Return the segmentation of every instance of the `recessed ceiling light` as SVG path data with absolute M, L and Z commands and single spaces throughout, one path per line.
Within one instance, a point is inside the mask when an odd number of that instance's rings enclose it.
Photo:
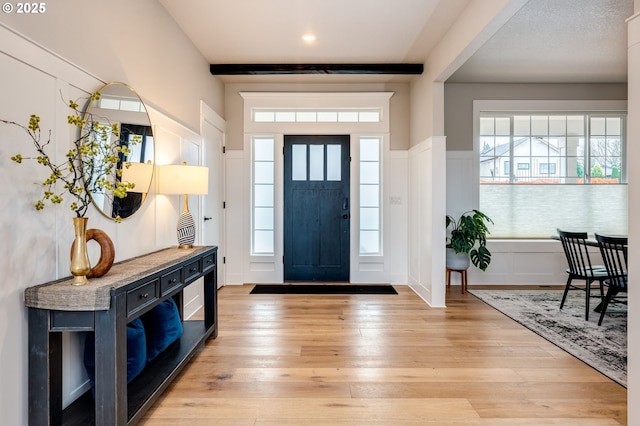
M 316 36 L 312 34 L 306 34 L 302 36 L 303 41 L 307 43 L 311 43 L 315 41 L 316 40 Z

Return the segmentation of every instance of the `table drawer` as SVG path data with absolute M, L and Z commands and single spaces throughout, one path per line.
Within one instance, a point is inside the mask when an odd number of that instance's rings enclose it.
M 184 272 L 184 283 L 188 283 L 196 277 L 201 274 L 201 264 L 200 259 L 196 261 L 188 264 L 184 266 L 183 270 Z
M 202 258 L 203 266 L 203 273 L 207 273 L 211 268 L 215 267 L 215 262 L 216 256 L 215 258 L 215 253 L 211 253 L 210 255 L 205 256 Z
M 160 279 L 160 291 L 161 297 L 169 293 L 183 284 L 182 279 L 182 269 L 180 268 L 164 275 Z
M 158 279 L 154 280 L 137 287 L 134 289 L 127 291 L 127 316 L 129 317 L 140 311 L 147 306 L 154 303 L 158 298 Z

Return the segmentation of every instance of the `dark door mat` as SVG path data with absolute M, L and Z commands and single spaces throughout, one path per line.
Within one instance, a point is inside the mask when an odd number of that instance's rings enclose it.
M 397 294 L 396 290 L 390 285 L 383 284 L 365 285 L 357 285 L 347 284 L 343 285 L 305 284 L 281 284 L 271 285 L 259 284 L 254 286 L 250 294 Z

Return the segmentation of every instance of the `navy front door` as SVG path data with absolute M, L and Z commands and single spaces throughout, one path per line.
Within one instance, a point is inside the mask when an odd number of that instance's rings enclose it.
M 284 281 L 349 281 L 349 241 L 350 205 L 349 182 L 349 136 L 284 136 Z

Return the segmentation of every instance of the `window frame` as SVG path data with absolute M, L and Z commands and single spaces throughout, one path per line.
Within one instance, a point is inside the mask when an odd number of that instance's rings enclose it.
M 472 170 L 471 174 L 472 186 L 471 199 L 468 204 L 472 208 L 480 208 L 480 154 L 481 150 L 480 123 L 479 118 L 482 112 L 500 112 L 506 114 L 531 113 L 546 114 L 552 113 L 565 114 L 577 111 L 600 115 L 615 114 L 621 114 L 624 118 L 622 125 L 622 150 L 621 154 L 624 170 L 620 177 L 620 184 L 615 184 L 617 188 L 626 187 L 628 166 L 627 145 L 627 128 L 629 119 L 626 100 L 473 100 L 473 151 L 471 163 Z M 490 236 L 490 238 L 505 239 L 534 238 L 548 238 L 548 236 L 533 237 L 505 236 Z M 597 187 L 605 188 L 609 185 L 597 185 Z
M 275 135 L 252 135 L 250 139 L 251 143 L 251 192 L 250 211 L 250 252 L 252 256 L 274 256 L 276 248 L 275 204 L 276 176 L 276 159 L 275 155 L 276 139 Z M 268 162 L 272 163 L 273 170 L 272 183 L 270 184 L 256 182 L 256 164 L 259 162 Z M 257 140 L 271 140 L 273 144 L 272 155 L 272 161 L 256 160 L 256 149 L 255 145 Z M 260 251 L 256 250 L 256 232 L 271 231 L 272 235 L 271 242 L 271 251 Z M 268 186 L 269 184 L 272 188 L 271 195 L 271 206 L 261 205 L 257 205 L 256 200 L 256 186 Z M 270 208 L 272 211 L 270 228 L 256 227 L 256 210 Z
M 504 139 L 509 141 L 509 147 L 507 156 L 495 154 L 499 145 L 494 145 L 493 165 L 488 167 L 491 177 L 486 174 L 479 179 L 493 179 L 502 178 L 502 180 L 495 180 L 494 183 L 517 184 L 523 177 L 517 173 L 528 169 L 529 178 L 543 178 L 547 176 L 553 176 L 558 182 L 544 182 L 544 184 L 591 184 L 604 182 L 591 182 L 592 169 L 596 166 L 591 161 L 595 157 L 593 147 L 595 142 L 599 139 L 603 139 L 605 148 L 605 158 L 619 157 L 621 171 L 617 183 L 611 182 L 607 184 L 627 184 L 627 163 L 626 152 L 627 148 L 626 129 L 628 116 L 626 112 L 616 111 L 602 111 L 598 112 L 588 111 L 480 111 L 478 117 L 473 118 L 479 121 L 483 118 L 492 118 L 494 122 L 492 126 L 493 134 L 479 134 L 474 135 L 480 147 L 483 138 L 492 137 L 496 140 Z M 567 149 L 568 139 L 575 138 L 582 140 L 582 157 L 573 157 L 566 154 L 554 156 L 548 154 L 544 156 L 538 155 L 533 152 L 533 146 L 528 147 L 528 154 L 521 156 L 516 156 L 516 147 L 526 139 L 532 142 L 535 139 L 541 139 L 550 146 L 555 138 L 564 139 L 564 147 L 559 149 Z M 581 117 L 582 127 L 582 134 L 572 136 L 566 128 L 564 134 L 553 134 L 549 129 L 545 136 L 531 130 L 535 117 L 545 117 L 548 123 L 552 117 L 561 117 L 567 120 L 571 117 Z M 619 135 L 613 135 L 608 133 L 600 134 L 592 131 L 594 121 L 600 119 L 607 123 L 609 119 L 619 120 Z M 557 163 L 550 160 L 557 159 L 567 165 L 569 158 L 575 158 L 576 164 L 583 164 L 583 175 L 557 174 Z M 620 138 L 619 156 L 606 156 L 606 148 L 611 138 Z M 509 135 L 496 131 L 498 121 L 509 120 Z M 516 129 L 522 126 L 519 119 L 527 117 L 530 124 L 528 132 L 524 133 Z M 539 165 L 536 176 L 530 173 L 536 168 L 520 168 L 525 161 Z M 554 165 L 547 169 L 555 172 L 542 172 L 542 164 Z M 477 129 L 484 127 L 478 123 Z M 541 159 L 548 161 L 542 162 L 537 162 Z M 498 169 L 502 174 L 496 175 Z

